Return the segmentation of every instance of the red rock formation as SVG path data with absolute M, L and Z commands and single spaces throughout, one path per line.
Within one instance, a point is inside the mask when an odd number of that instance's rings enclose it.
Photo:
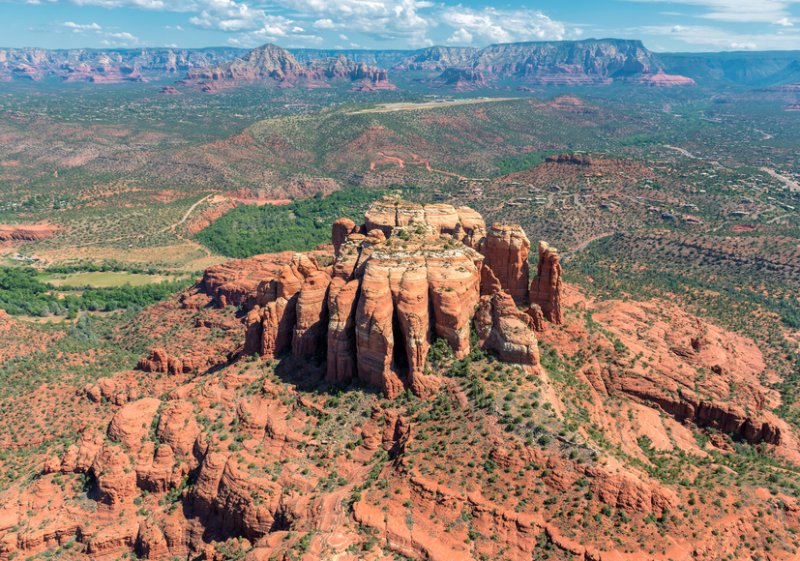
M 327 364 L 326 379 L 335 383 L 347 383 L 356 375 L 356 359 L 355 354 L 356 348 L 354 332 L 356 303 L 358 299 L 360 284 L 358 280 L 347 281 L 340 277 L 336 277 L 331 282 L 327 301 L 329 317 L 327 340 Z
M 644 74 L 632 80 L 637 83 L 653 87 L 695 86 L 696 82 L 691 78 L 685 76 L 668 74 L 661 69 L 654 74 Z
M 146 398 L 128 403 L 121 408 L 112 419 L 108 429 L 108 435 L 112 440 L 123 443 L 128 449 L 138 450 L 144 438 L 149 432 L 157 411 L 161 404 L 160 400 L 153 398 Z
M 538 332 L 542 332 L 545 328 L 545 319 L 544 314 L 541 308 L 538 304 L 530 304 L 526 312 L 531 318 L 534 329 Z
M 444 338 L 458 359 L 469 355 L 471 324 L 483 293 L 491 296 L 482 303 L 483 316 L 479 314 L 482 346 L 497 350 L 503 359 L 530 365 L 539 363 L 533 319 L 517 309 L 509 293 L 524 301 L 528 291 L 528 239 L 518 226 L 494 226 L 487 236 L 483 219 L 474 210 L 446 205 L 419 205 L 388 197 L 373 204 L 365 215 L 365 224 L 360 228 L 347 219 L 338 220 L 331 229 L 336 255 L 332 267 L 322 268 L 308 255 L 259 256 L 254 263 L 222 264 L 205 273 L 203 285 L 219 304 L 236 303 L 250 308 L 245 318 L 246 333 L 243 351 L 273 358 L 290 349 L 298 360 L 326 353 L 326 379 L 343 384 L 355 377 L 393 397 L 408 389 L 421 396 L 433 391 L 439 383 L 426 373 L 429 348 L 434 338 Z
M 479 342 L 482 348 L 495 351 L 502 360 L 515 363 L 534 366 L 539 363 L 538 343 L 534 331 L 533 320 L 525 313 L 518 310 L 513 299 L 508 293 L 501 291 L 489 296 L 482 296 L 475 320 L 475 325 Z
M 137 369 L 147 372 L 160 372 L 172 374 L 190 373 L 193 369 L 191 364 L 184 363 L 184 361 L 179 358 L 168 355 L 164 349 L 156 347 L 151 350 L 148 356 L 138 360 Z
M 578 154 L 573 154 L 562 154 L 547 156 L 546 161 L 550 163 L 564 163 L 582 166 L 591 166 L 593 163 L 591 156 Z
M 381 230 L 387 237 L 391 235 L 393 228 L 418 223 L 426 223 L 435 227 L 439 233 L 451 235 L 464 242 L 471 247 L 476 248 L 478 243 L 485 235 L 485 224 L 481 216 L 474 210 L 466 207 L 456 208 L 450 205 L 442 204 L 421 205 L 405 201 L 395 197 L 386 197 L 372 204 L 365 214 L 365 230 L 368 232 L 375 229 Z
M 481 251 L 485 257 L 484 266 L 488 266 L 499 282 L 502 289 L 509 293 L 518 303 L 524 301 L 528 295 L 528 281 L 529 271 L 528 258 L 530 250 L 530 243 L 522 228 L 517 225 L 494 224 L 487 233 L 485 242 Z
M 357 228 L 355 223 L 351 220 L 347 218 L 341 218 L 333 223 L 332 228 L 332 236 L 331 236 L 335 254 L 338 255 L 340 247 L 346 240 L 348 235 L 356 232 Z
M 156 431 L 156 435 L 161 442 L 168 444 L 174 453 L 185 456 L 191 452 L 196 438 L 201 433 L 201 428 L 196 419 L 193 405 L 187 401 L 178 400 L 167 403 L 160 415 Z
M 0 243 L 7 242 L 16 242 L 37 241 L 51 237 L 58 232 L 58 228 L 45 223 L 40 224 L 18 225 L 4 225 L 0 224 Z
M 324 351 L 326 340 L 326 330 L 328 322 L 327 305 L 327 295 L 328 287 L 331 281 L 329 273 L 322 271 L 314 271 L 306 279 L 299 293 L 296 305 L 296 320 L 292 342 L 293 354 L 297 357 L 310 357 Z
M 137 555 L 142 558 L 149 559 L 157 559 L 166 558 L 169 554 L 168 544 L 162 531 L 151 518 L 140 522 L 135 545 Z
M 562 296 L 563 288 L 561 277 L 562 270 L 560 263 L 560 257 L 556 249 L 551 247 L 545 242 L 540 242 L 538 247 L 539 257 L 536 275 L 531 284 L 529 294 L 529 300 L 531 304 L 537 304 L 541 309 L 545 317 L 554 324 L 563 324 Z
M 112 506 L 118 505 L 136 494 L 136 474 L 131 465 L 129 457 L 120 446 L 103 446 L 92 463 L 91 471 L 96 480 L 100 500 Z

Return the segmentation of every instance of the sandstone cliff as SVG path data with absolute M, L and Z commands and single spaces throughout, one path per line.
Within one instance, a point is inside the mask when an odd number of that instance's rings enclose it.
M 426 373 L 429 348 L 436 339 L 444 339 L 458 359 L 470 354 L 470 331 L 475 328 L 481 348 L 495 350 L 502 360 L 532 366 L 539 364 L 535 330 L 544 326 L 517 309 L 516 302 L 524 305 L 529 293 L 528 255 L 531 243 L 518 225 L 496 225 L 487 231 L 484 221 L 474 210 L 443 205 L 418 205 L 387 196 L 370 207 L 360 228 L 346 218 L 333 223 L 334 264 L 323 267 L 323 255 L 282 255 L 258 257 L 243 278 L 241 266 L 220 265 L 205 272 L 204 287 L 223 306 L 229 303 L 246 306 L 247 335 L 243 351 L 274 359 L 290 352 L 296 359 L 325 355 L 328 380 L 344 383 L 355 377 L 393 397 L 408 389 L 422 396 L 437 388 L 437 382 Z M 552 252 L 542 254 L 548 292 L 533 291 L 548 320 L 560 322 L 560 265 L 551 290 Z

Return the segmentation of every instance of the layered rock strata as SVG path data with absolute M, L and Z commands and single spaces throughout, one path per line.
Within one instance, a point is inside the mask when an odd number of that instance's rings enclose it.
M 545 318 L 551 322 L 557 324 L 563 323 L 562 297 L 563 295 L 562 270 L 558 251 L 543 241 L 539 243 L 538 250 L 539 255 L 537 273 L 530 286 L 529 295 L 529 300 L 532 305 L 537 305 L 541 310 Z
M 204 276 L 205 289 L 219 305 L 236 304 L 245 309 L 246 337 L 243 352 L 274 359 L 290 353 L 295 359 L 319 358 L 325 364 L 327 380 L 341 384 L 357 378 L 393 397 L 407 390 L 423 396 L 438 387 L 436 378 L 427 372 L 427 358 L 432 341 L 444 338 L 458 359 L 468 356 L 473 323 L 480 347 L 496 352 L 502 360 L 535 367 L 539 360 L 535 329 L 543 330 L 543 318 L 560 319 L 560 265 L 552 248 L 539 254 L 547 261 L 539 267 L 544 284 L 531 293 L 538 298 L 527 314 L 516 308 L 528 299 L 528 238 L 518 225 L 494 225 L 488 232 L 481 216 L 472 209 L 441 205 L 418 205 L 388 196 L 372 205 L 365 215 L 365 223 L 360 227 L 348 219 L 340 219 L 331 226 L 335 260 L 327 266 L 324 253 L 260 255 L 250 267 L 221 265 L 208 270 Z
M 529 267 L 528 260 L 530 249 L 530 243 L 525 233 L 519 225 L 494 224 L 487 233 L 484 250 L 485 260 L 485 265 L 489 267 L 503 288 L 518 302 L 522 302 L 527 298 L 529 290 Z

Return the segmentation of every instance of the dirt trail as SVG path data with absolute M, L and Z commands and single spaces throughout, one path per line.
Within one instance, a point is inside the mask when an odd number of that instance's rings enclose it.
M 426 171 L 455 178 L 460 181 L 471 181 L 480 182 L 489 181 L 489 178 L 470 178 L 456 173 L 438 169 L 431 166 L 429 161 L 422 158 L 416 154 L 411 154 L 412 161 L 408 161 L 396 156 L 389 155 L 383 152 L 376 153 L 383 159 L 370 162 L 370 170 L 374 171 L 377 165 L 384 163 L 391 163 L 395 164 L 401 169 L 405 169 L 406 165 L 411 166 L 424 167 Z
M 688 158 L 693 159 L 700 159 L 690 152 L 685 149 L 678 147 L 670 145 L 661 145 L 665 148 L 678 152 Z
M 766 173 L 775 179 L 781 182 L 788 187 L 791 191 L 796 192 L 800 192 L 800 183 L 795 181 L 790 178 L 783 175 L 771 168 L 765 167 L 761 167 L 760 170 Z
M 185 223 L 196 208 L 203 203 L 215 196 L 214 194 L 209 194 L 196 202 L 192 205 L 190 207 L 183 216 L 180 221 L 166 227 L 159 231 L 159 233 L 163 233 L 171 231 L 176 231 L 178 227 Z

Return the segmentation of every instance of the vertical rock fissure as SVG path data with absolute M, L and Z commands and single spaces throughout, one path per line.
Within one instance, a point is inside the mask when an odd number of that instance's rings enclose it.
M 407 386 L 409 364 L 405 330 L 402 327 L 397 307 L 397 304 L 395 300 L 392 315 L 392 329 L 394 340 L 391 368 L 401 379 Z

